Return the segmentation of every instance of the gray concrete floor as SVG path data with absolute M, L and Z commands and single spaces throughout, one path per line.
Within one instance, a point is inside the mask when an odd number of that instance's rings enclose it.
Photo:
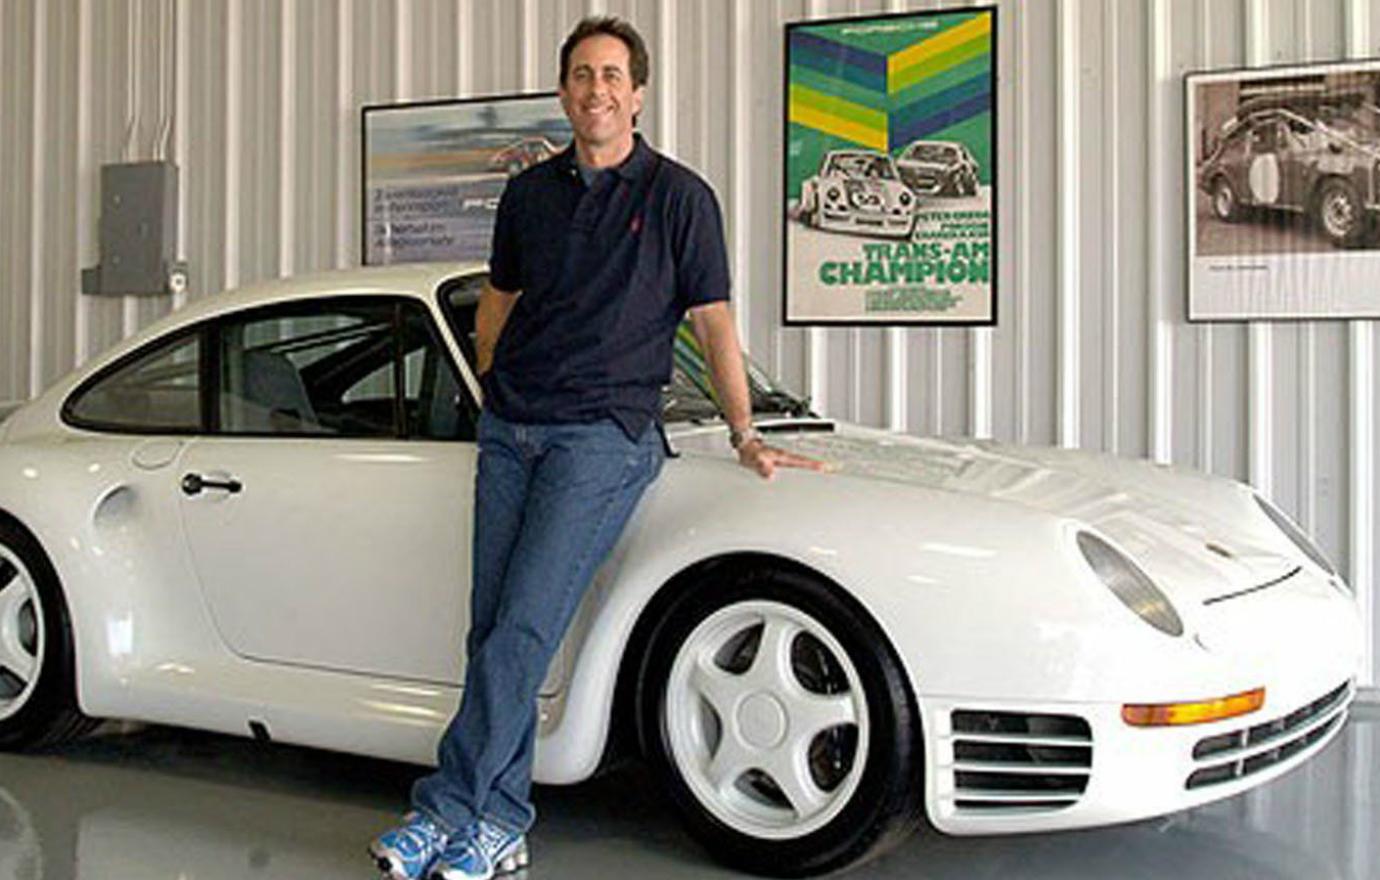
M 224 878 L 368 878 L 376 875 L 362 853 L 366 840 L 394 819 L 418 768 L 309 750 L 164 728 L 150 728 L 120 735 L 104 735 L 40 755 L 0 755 L 0 880 L 220 880 Z M 1317 760 L 1251 795 L 1157 820 L 1093 831 L 989 838 L 948 838 L 929 830 L 848 876 L 862 878 L 1022 878 L 1107 878 L 1380 880 L 1380 710 L 1361 709 L 1344 732 Z M 712 863 L 681 830 L 672 812 L 643 770 L 629 766 L 577 787 L 537 789 L 540 822 L 532 837 L 533 863 L 523 879 L 736 877 Z

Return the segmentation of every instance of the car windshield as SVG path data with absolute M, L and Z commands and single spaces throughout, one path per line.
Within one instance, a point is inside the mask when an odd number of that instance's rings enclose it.
M 897 176 L 892 165 L 885 156 L 860 154 L 848 154 L 834 157 L 830 165 L 830 173 L 854 179 L 877 179 L 896 180 Z
M 721 411 L 703 354 L 687 318 L 677 329 L 673 350 L 672 380 L 662 391 L 663 418 L 667 422 L 703 421 L 721 418 Z M 441 300 L 448 322 L 467 360 L 473 365 L 475 353 L 474 334 L 475 298 L 486 276 L 474 275 L 445 284 Z M 744 364 L 748 382 L 753 413 L 760 416 L 777 415 L 804 417 L 812 415 L 808 403 L 780 386 L 745 354 Z
M 952 162 L 958 159 L 957 150 L 949 145 L 939 144 L 917 144 L 911 149 L 910 158 L 913 160 L 927 162 Z

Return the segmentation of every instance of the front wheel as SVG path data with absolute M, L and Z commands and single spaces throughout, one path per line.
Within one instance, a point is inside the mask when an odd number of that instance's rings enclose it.
M 774 876 L 805 876 L 839 869 L 878 854 L 910 832 L 923 802 L 921 733 L 905 679 L 885 639 L 870 620 L 817 579 L 793 572 L 753 571 L 688 591 L 672 608 L 655 636 L 637 688 L 642 743 L 692 832 L 718 860 L 738 869 Z
M 15 749 L 52 745 L 81 735 L 94 724 L 77 709 L 71 629 L 56 574 L 41 548 L 27 532 L 9 523 L 0 522 L 0 748 Z
M 807 228 L 820 228 L 818 198 L 814 193 L 808 193 L 802 199 L 802 208 L 799 215 L 801 221 Z
M 1218 177 L 1213 185 L 1211 195 L 1212 207 L 1215 215 L 1221 220 L 1227 222 L 1235 222 L 1241 219 L 1243 211 L 1235 188 L 1227 177 Z

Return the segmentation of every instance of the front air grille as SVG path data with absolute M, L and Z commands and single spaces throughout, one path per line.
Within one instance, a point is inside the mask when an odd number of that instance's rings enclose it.
M 960 710 L 951 713 L 953 762 L 947 769 L 952 775 L 955 807 L 958 812 L 977 813 L 1041 812 L 1064 809 L 1076 803 L 1088 786 L 1092 762 L 1092 733 L 1087 721 L 1077 716 Z
M 1260 772 L 1293 758 L 1325 738 L 1344 721 L 1351 692 L 1349 683 L 1344 683 L 1332 691 L 1287 715 L 1258 725 L 1200 739 L 1193 749 L 1194 761 L 1211 763 L 1194 771 L 1186 780 L 1186 788 L 1193 789 L 1231 782 Z

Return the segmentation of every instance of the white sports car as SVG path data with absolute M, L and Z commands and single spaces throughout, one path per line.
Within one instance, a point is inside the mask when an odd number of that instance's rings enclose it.
M 824 158 L 817 174 L 802 182 L 798 216 L 808 226 L 833 231 L 869 233 L 883 236 L 909 238 L 914 227 L 917 199 L 900 177 L 891 156 L 875 150 L 851 149 L 830 151 Z
M 827 421 L 753 371 L 755 418 L 774 443 L 835 462 L 836 473 L 786 471 L 769 483 L 735 464 L 691 340 L 681 339 L 665 411 L 672 458 L 590 591 L 543 688 L 536 781 L 582 781 L 615 753 L 642 752 L 656 767 L 694 834 L 721 860 L 750 871 L 794 876 L 845 867 L 900 839 L 922 816 L 947 833 L 1020 832 L 1102 825 L 1174 811 L 1256 787 L 1311 758 L 1342 728 L 1353 694 L 1360 647 L 1358 611 L 1346 585 L 1309 540 L 1270 504 L 1235 482 L 1098 454 L 903 436 Z M 478 405 L 471 332 L 482 267 L 432 265 L 358 271 L 272 282 L 198 300 L 86 365 L 0 423 L 0 744 L 16 749 L 63 741 L 102 716 L 142 719 L 426 763 L 459 698 L 466 620 L 474 421 Z

